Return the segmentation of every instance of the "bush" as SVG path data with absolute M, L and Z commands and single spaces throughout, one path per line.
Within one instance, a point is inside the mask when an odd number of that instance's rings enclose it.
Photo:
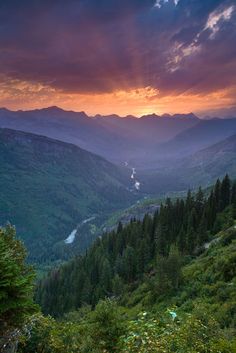
M 175 318 L 175 313 L 171 312 L 173 318 L 169 317 L 148 317 L 147 313 L 142 313 L 137 320 L 130 321 L 128 327 L 128 333 L 120 339 L 120 352 L 127 353 L 155 353 L 159 352 L 172 353 L 226 353 L 235 352 L 235 342 L 229 342 L 223 335 L 217 323 L 210 317 L 202 317 L 198 315 L 188 315 L 183 318 Z

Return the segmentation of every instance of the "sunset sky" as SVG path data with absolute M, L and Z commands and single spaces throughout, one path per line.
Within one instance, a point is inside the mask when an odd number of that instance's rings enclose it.
M 185 113 L 191 111 L 200 115 L 223 116 L 236 116 L 236 0 L 7 0 L 0 3 L 0 106 L 15 110 L 20 109 L 32 109 L 55 105 L 66 109 L 79 111 L 83 110 L 92 115 L 98 113 L 105 114 L 116 113 L 120 115 L 132 114 L 138 116 L 150 113 Z

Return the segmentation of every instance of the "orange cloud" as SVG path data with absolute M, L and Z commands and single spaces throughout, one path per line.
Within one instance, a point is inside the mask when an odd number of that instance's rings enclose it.
M 218 110 L 235 105 L 235 98 L 236 86 L 229 89 L 220 90 L 206 94 L 193 94 L 189 92 L 177 95 L 174 94 L 165 96 L 161 95 L 158 90 L 150 87 L 127 90 L 119 90 L 112 93 L 98 94 L 69 94 L 51 87 L 37 83 L 33 84 L 26 81 L 14 80 L 7 80 L 9 81 L 0 80 L 0 106 L 15 110 L 21 109 L 25 110 L 41 108 L 47 106 L 56 105 L 66 110 L 83 111 L 90 115 L 94 115 L 98 113 L 105 115 L 115 113 L 124 116 L 130 114 L 137 116 L 153 113 L 159 114 L 170 113 L 183 113 L 194 112 L 202 115 L 207 113 L 208 110 Z

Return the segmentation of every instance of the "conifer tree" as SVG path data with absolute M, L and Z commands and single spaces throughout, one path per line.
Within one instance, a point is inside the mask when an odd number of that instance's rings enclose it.
M 112 281 L 112 291 L 115 296 L 119 296 L 123 293 L 124 289 L 124 283 L 121 277 L 120 277 L 117 273 Z
M 167 276 L 170 282 L 173 289 L 178 289 L 180 281 L 182 276 L 181 269 L 182 265 L 181 262 L 181 258 L 178 250 L 176 246 L 174 245 L 172 245 L 170 249 L 170 251 L 166 264 L 166 268 Z
M 107 258 L 103 260 L 102 267 L 101 271 L 100 284 L 103 289 L 105 294 L 109 294 L 109 292 L 111 292 L 112 287 L 111 289 L 112 271 L 111 266 Z
M 221 197 L 221 183 L 219 179 L 218 178 L 214 187 L 214 194 L 216 207 L 216 211 L 218 212 L 220 211 Z
M 33 303 L 33 289 L 34 273 L 32 268 L 25 263 L 26 253 L 25 249 L 22 243 L 15 238 L 15 229 L 9 225 L 0 229 L 0 335 L 3 339 L 0 337 L 0 348 L 1 350 L 1 345 L 7 337 L 9 335 L 17 328 L 24 324 L 28 316 L 34 312 L 35 312 L 37 307 Z
M 180 252 L 181 253 L 183 254 L 186 253 L 187 249 L 187 245 L 186 232 L 184 231 L 184 227 L 182 226 L 180 231 L 177 237 L 177 245 Z
M 129 246 L 125 249 L 124 254 L 124 265 L 126 278 L 129 282 L 130 281 L 134 280 L 136 272 L 136 266 L 137 260 L 136 262 L 135 252 L 133 248 Z
M 232 215 L 235 220 L 236 218 L 236 180 L 233 184 L 231 193 L 231 197 L 232 211 Z
M 200 216 L 203 210 L 204 202 L 204 194 L 201 187 L 200 186 L 196 195 L 195 208 L 197 212 L 198 215 Z
M 220 211 L 224 210 L 230 203 L 231 195 L 231 185 L 230 180 L 228 175 L 227 173 L 223 180 L 221 184 L 220 195 Z

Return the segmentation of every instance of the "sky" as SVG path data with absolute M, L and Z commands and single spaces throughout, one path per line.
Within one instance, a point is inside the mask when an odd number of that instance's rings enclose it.
M 152 113 L 182 113 L 193 112 L 201 116 L 236 116 L 236 0 L 20 0 L 0 0 L 0 106 L 15 110 L 21 109 L 26 110 L 56 105 L 66 110 L 85 111 L 90 115 L 115 113 L 122 116 L 130 114 L 137 116 Z

